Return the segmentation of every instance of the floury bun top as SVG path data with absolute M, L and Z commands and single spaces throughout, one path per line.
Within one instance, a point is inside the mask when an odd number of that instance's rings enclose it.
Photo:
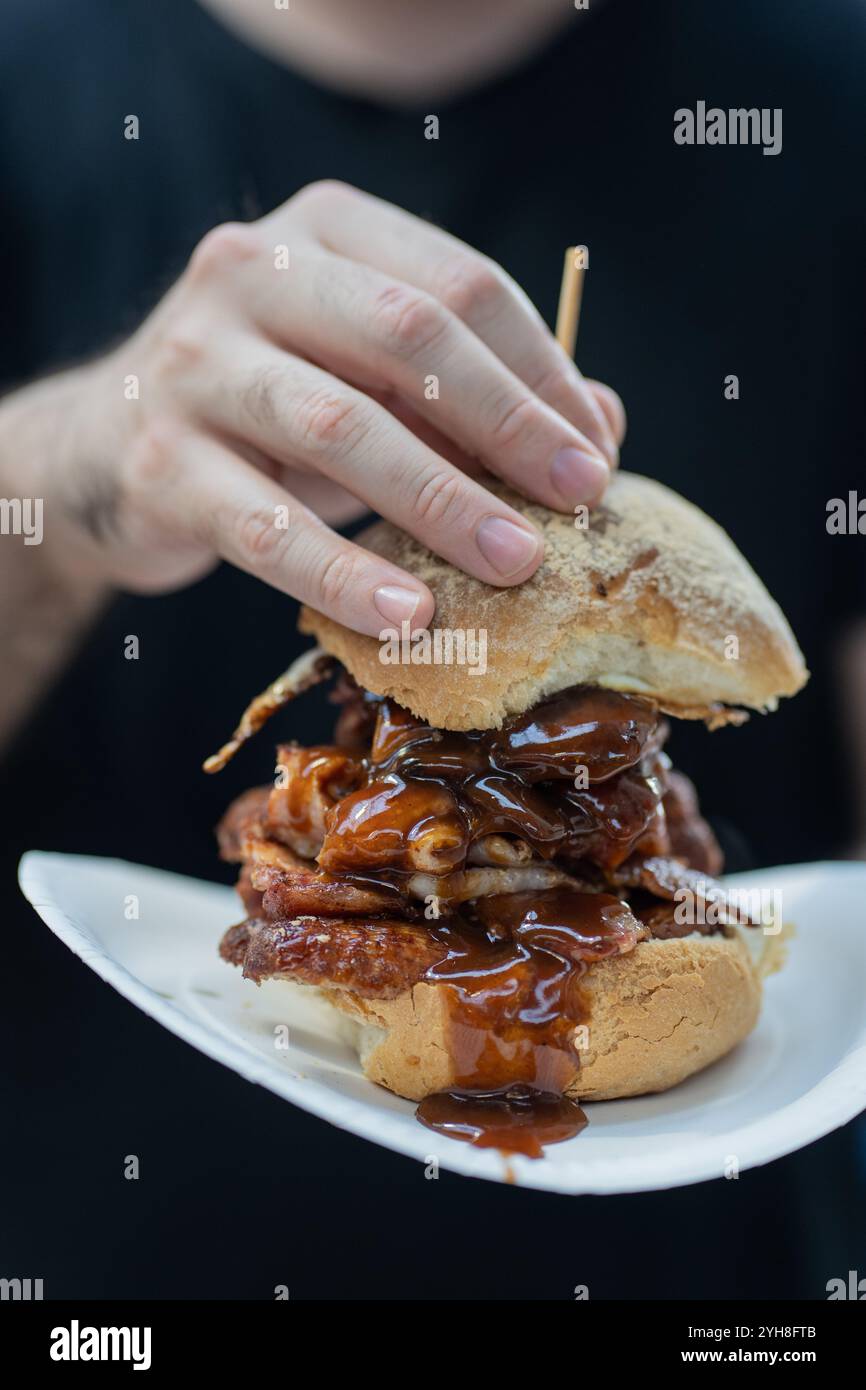
M 355 633 L 311 608 L 302 608 L 299 626 L 345 665 L 361 687 L 392 698 L 432 725 L 451 730 L 491 729 L 550 695 L 573 685 L 590 684 L 650 698 L 669 714 L 718 724 L 742 721 L 744 710 L 771 711 L 781 697 L 795 695 L 809 676 L 785 616 L 723 529 L 690 503 L 661 484 L 634 474 L 618 473 L 600 505 L 590 513 L 580 507 L 572 518 L 530 502 L 490 479 L 490 489 L 534 523 L 545 537 L 545 559 L 532 578 L 516 588 L 496 588 L 461 572 L 389 523 L 379 522 L 358 538 L 360 544 L 426 582 L 437 600 L 427 656 L 415 655 L 409 633 L 388 632 L 382 641 Z

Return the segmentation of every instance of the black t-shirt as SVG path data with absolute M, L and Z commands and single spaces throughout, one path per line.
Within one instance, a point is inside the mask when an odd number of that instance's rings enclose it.
M 826 501 L 858 486 L 863 448 L 864 194 L 862 182 L 864 15 L 855 0 L 819 13 L 808 5 L 601 2 L 542 53 L 476 93 L 399 110 L 323 91 L 238 40 L 190 0 L 35 1 L 0 18 L 0 236 L 7 318 L 0 343 L 0 385 L 9 386 L 103 349 L 130 331 L 178 274 L 199 237 L 217 221 L 261 215 L 313 179 L 339 177 L 435 221 L 500 261 L 552 320 L 564 245 L 585 242 L 590 252 L 578 357 L 583 369 L 618 388 L 631 415 L 623 465 L 676 487 L 726 527 L 786 611 L 814 675 L 804 694 L 741 730 L 676 729 L 670 750 L 697 781 L 704 807 L 745 863 L 814 859 L 840 849 L 851 825 L 833 672 L 834 640 L 863 604 L 863 538 L 827 535 Z M 53 1274 L 56 1292 L 265 1296 L 276 1281 L 319 1296 L 568 1297 L 574 1284 L 589 1282 L 592 1296 L 762 1293 L 823 1295 L 822 1258 L 854 1259 L 826 1208 L 847 1192 L 849 1147 L 836 1138 L 738 1183 L 602 1204 L 508 1193 L 448 1177 L 430 1184 L 409 1164 L 333 1131 L 224 1073 L 114 999 L 35 923 L 8 887 L 17 854 L 32 846 L 114 855 L 222 878 L 210 830 L 233 793 L 270 775 L 272 735 L 266 734 L 217 780 L 198 770 L 246 702 L 301 649 L 294 602 L 226 566 L 186 591 L 158 598 L 120 597 L 35 714 L 4 762 L 6 918 L 16 985 L 6 1052 L 21 1052 L 20 1131 L 9 1163 L 26 1196 L 11 1245 L 20 1265 Z M 773 157 L 752 146 L 678 146 L 673 139 L 675 109 L 696 105 L 783 109 L 783 150 Z M 328 736 L 331 713 L 314 695 L 285 715 L 275 732 L 310 740 Z M 323 1253 L 318 1239 L 353 1249 L 359 1212 L 374 1248 L 367 1278 Z M 138 1144 L 151 1158 L 152 1183 L 122 1184 L 119 1163 Z M 173 1264 L 166 1244 L 214 1241 L 208 1211 L 227 1233 L 207 1266 L 185 1247 Z M 743 1220 L 747 1184 L 768 1211 L 763 1229 Z M 730 1249 L 729 1222 L 748 1226 L 749 1261 Z M 456 1254 L 471 1212 L 474 1272 Z M 62 1219 L 48 1222 L 40 1184 L 50 1184 Z M 139 635 L 140 660 L 124 659 L 124 637 Z M 489 1222 L 489 1246 L 478 1256 L 479 1211 Z M 439 140 L 424 138 L 427 114 L 439 115 Z M 139 117 L 139 140 L 123 138 L 127 115 Z M 286 1232 L 297 1277 L 283 1276 Z M 93 1204 L 86 1223 L 75 1205 L 77 1190 Z M 739 378 L 739 399 L 725 398 L 728 376 Z

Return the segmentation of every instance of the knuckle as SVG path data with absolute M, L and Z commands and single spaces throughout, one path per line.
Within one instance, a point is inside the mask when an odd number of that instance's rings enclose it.
M 490 427 L 491 442 L 495 448 L 505 450 L 522 440 L 529 434 L 537 419 L 537 407 L 533 397 L 526 395 L 520 395 L 516 398 L 509 396 L 508 402 L 500 402 L 494 411 Z
M 447 312 L 431 295 L 395 283 L 378 292 L 373 301 L 371 313 L 371 327 L 378 343 L 389 353 L 404 359 L 410 358 L 430 348 L 447 327 Z
M 181 429 L 178 423 L 170 419 L 157 418 L 149 422 L 138 434 L 128 451 L 127 462 L 128 484 L 131 492 L 138 495 L 151 491 L 156 487 L 163 488 L 174 478 L 180 466 L 180 446 Z
M 324 204 L 358 196 L 358 190 L 349 184 L 337 179 L 320 179 L 307 184 L 294 195 L 291 201 L 295 204 Z
M 241 552 L 252 567 L 257 570 L 272 570 L 278 567 L 285 557 L 287 531 L 278 528 L 275 510 L 264 507 L 257 507 L 242 515 L 238 522 L 238 542 Z
M 541 400 L 549 403 L 567 418 L 572 420 L 596 447 L 604 450 L 612 434 L 616 433 L 612 406 L 607 406 L 592 382 L 583 378 L 577 370 L 569 364 L 555 364 L 544 367 L 536 376 L 529 377 L 529 384 L 534 392 Z
M 545 400 L 558 401 L 574 397 L 575 387 L 579 379 L 575 370 L 559 365 L 547 366 L 528 382 L 534 392 Z
M 257 424 L 272 426 L 283 414 L 284 378 L 283 373 L 279 368 L 271 366 L 260 371 L 242 388 L 241 399 L 243 407 Z
M 360 408 L 350 395 L 327 387 L 320 387 L 311 392 L 296 408 L 294 423 L 295 431 L 301 446 L 308 451 L 338 453 L 352 446 L 364 427 Z
M 224 273 L 236 265 L 254 257 L 260 250 L 259 234 L 252 225 L 238 222 L 228 222 L 216 226 L 207 232 L 194 251 L 189 264 L 189 272 L 192 279 Z
M 412 504 L 413 515 L 416 522 L 434 526 L 439 526 L 452 522 L 456 522 L 461 513 L 465 511 L 464 480 L 458 473 L 438 470 L 423 480 L 414 497 Z
M 467 323 L 476 323 L 489 320 L 497 313 L 508 294 L 506 276 L 495 264 L 483 258 L 468 255 L 459 257 L 446 265 L 439 278 L 439 298 L 450 310 Z
M 181 376 L 200 366 L 207 353 L 208 334 L 204 328 L 189 316 L 185 315 L 174 320 L 160 335 L 156 343 L 154 369 L 158 380 L 173 383 Z
M 321 572 L 318 583 L 319 594 L 325 610 L 337 610 L 357 583 L 359 578 L 356 564 L 349 552 L 337 551 L 328 560 Z

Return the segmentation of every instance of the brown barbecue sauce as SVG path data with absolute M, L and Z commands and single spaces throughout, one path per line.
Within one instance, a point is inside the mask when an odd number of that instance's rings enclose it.
M 581 1109 L 563 1093 L 577 1079 L 583 1026 L 589 1017 L 579 986 L 590 963 L 632 949 L 641 928 L 627 905 L 613 896 L 561 888 L 499 895 L 477 900 L 473 923 L 436 925 L 431 932 L 446 950 L 442 960 L 428 969 L 425 979 L 446 989 L 448 1042 L 456 1073 L 456 1090 L 427 1098 L 418 1109 L 418 1119 L 432 1129 L 475 1144 L 539 1158 L 543 1145 L 574 1137 L 587 1123 Z
M 470 844 L 492 833 L 518 836 L 545 860 L 584 836 L 605 847 L 607 862 L 620 862 L 651 820 L 663 792 L 652 767 L 617 779 L 640 762 L 659 722 L 652 705 L 601 690 L 567 691 L 493 732 L 460 734 L 434 730 L 391 701 L 381 701 L 372 734 L 369 782 L 341 803 L 331 823 L 330 845 L 323 866 L 333 871 L 358 872 L 373 866 L 406 872 L 408 839 L 434 832 L 434 871 L 442 873 L 463 864 Z M 590 962 L 633 947 L 639 927 L 628 906 L 610 895 L 559 888 L 479 899 L 469 920 L 463 917 L 430 925 L 445 954 L 425 977 L 446 990 L 449 1050 L 456 1066 L 457 1089 L 425 1098 L 417 1116 L 430 1129 L 481 1146 L 540 1158 L 543 1145 L 571 1138 L 586 1125 L 582 1110 L 563 1093 L 579 1073 L 579 1031 L 586 1018 L 579 983 Z M 587 786 L 575 788 L 576 769 L 583 767 Z
M 589 1123 L 580 1106 L 566 1096 L 534 1090 L 522 1085 L 490 1092 L 449 1091 L 430 1095 L 422 1101 L 416 1112 L 418 1120 L 427 1127 L 450 1138 L 468 1142 L 480 1148 L 495 1148 L 506 1154 L 520 1154 L 533 1159 L 542 1158 L 545 1145 L 572 1139 Z
M 329 756 L 347 755 L 363 774 L 336 795 L 318 865 L 329 874 L 398 884 L 414 871 L 445 875 L 464 866 L 470 846 L 487 835 L 517 836 L 543 860 L 577 861 L 597 876 L 622 864 L 639 844 L 641 854 L 666 854 L 663 799 L 668 761 L 660 751 L 667 730 L 652 703 L 596 688 L 572 688 L 490 732 L 453 733 L 433 729 L 390 700 L 351 693 L 336 732 L 344 748 L 309 750 L 304 768 L 315 776 Z M 446 991 L 448 1044 L 456 1069 L 456 1089 L 425 1098 L 417 1110 L 418 1119 L 434 1131 L 481 1146 L 540 1158 L 543 1145 L 572 1138 L 587 1124 L 581 1109 L 564 1094 L 579 1074 L 582 1027 L 589 1019 L 580 984 L 590 963 L 631 950 L 646 931 L 625 902 L 605 892 L 579 892 L 571 886 L 482 897 L 452 913 L 443 898 L 443 916 L 428 925 L 443 954 L 424 977 Z M 287 808 L 294 829 L 304 830 L 301 804 Z

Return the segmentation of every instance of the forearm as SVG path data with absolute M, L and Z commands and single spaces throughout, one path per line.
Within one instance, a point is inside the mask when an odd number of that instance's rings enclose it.
M 76 527 L 70 515 L 79 450 L 85 446 L 88 368 L 47 379 L 9 395 L 0 404 L 0 642 L 4 674 L 0 689 L 0 749 L 6 745 L 33 705 L 74 654 L 84 633 L 106 600 L 109 592 L 75 537 Z

